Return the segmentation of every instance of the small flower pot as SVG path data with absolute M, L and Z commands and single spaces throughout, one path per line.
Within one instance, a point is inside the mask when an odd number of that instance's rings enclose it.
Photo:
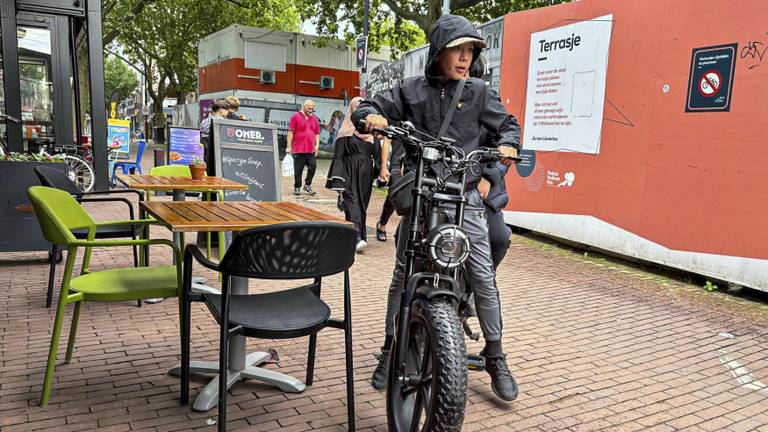
M 201 180 L 203 179 L 205 175 L 206 165 L 204 164 L 198 164 L 196 165 L 189 165 L 190 170 L 191 172 L 191 176 L 193 180 Z

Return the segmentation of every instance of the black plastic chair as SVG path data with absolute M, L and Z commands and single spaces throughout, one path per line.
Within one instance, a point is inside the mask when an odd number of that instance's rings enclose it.
M 43 186 L 59 189 L 70 193 L 79 203 L 88 202 L 124 202 L 128 207 L 129 219 L 134 219 L 134 207 L 130 200 L 122 197 L 93 197 L 100 195 L 129 193 L 138 195 L 139 201 L 143 201 L 143 195 L 140 191 L 124 189 L 103 191 L 82 192 L 70 178 L 65 171 L 46 166 L 36 166 L 34 171 Z M 94 238 L 101 239 L 127 238 L 136 239 L 146 225 L 136 224 L 121 224 L 105 227 L 99 227 Z M 50 255 L 50 267 L 46 305 L 47 309 L 51 306 L 56 263 L 59 252 L 59 245 L 52 244 Z M 77 239 L 87 239 L 87 229 L 72 231 Z M 138 251 L 137 247 L 133 246 L 134 266 L 139 267 Z M 141 307 L 141 299 L 137 302 Z
M 349 269 L 354 262 L 357 231 L 351 226 L 325 222 L 294 222 L 251 229 L 238 233 L 219 264 L 209 261 L 196 245 L 187 245 L 184 258 L 184 284 L 181 302 L 182 306 L 181 405 L 189 403 L 190 349 L 190 301 L 204 301 L 220 326 L 218 425 L 218 431 L 226 431 L 228 343 L 229 336 L 238 333 L 248 337 L 275 339 L 287 339 L 309 336 L 306 386 L 312 386 L 317 336 L 317 332 L 326 327 L 344 329 L 345 336 L 348 430 L 355 431 L 354 406 L 354 387 L 351 332 L 351 310 Z M 229 295 L 232 276 L 271 280 L 315 279 L 312 284 L 290 289 L 262 294 Z M 329 306 L 320 298 L 322 278 L 344 272 L 344 316 L 343 320 L 331 319 Z M 222 294 L 192 294 L 191 287 L 193 258 L 204 266 L 223 274 Z

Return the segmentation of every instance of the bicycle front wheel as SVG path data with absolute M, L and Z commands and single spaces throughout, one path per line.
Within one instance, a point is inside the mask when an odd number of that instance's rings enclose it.
M 65 155 L 65 160 L 68 166 L 68 173 L 69 179 L 75 183 L 83 192 L 88 192 L 93 189 L 95 181 L 95 174 L 92 165 L 79 156 L 71 155 Z

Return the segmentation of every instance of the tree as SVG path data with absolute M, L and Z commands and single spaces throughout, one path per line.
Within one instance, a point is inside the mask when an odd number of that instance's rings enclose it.
M 121 98 L 125 98 L 133 92 L 138 87 L 138 80 L 135 74 L 129 66 L 123 61 L 113 56 L 105 56 L 104 65 L 105 96 L 108 100 L 113 92 L 117 91 Z
M 133 66 L 146 80 L 148 93 L 154 105 L 155 126 L 163 126 L 162 102 L 168 95 L 174 94 L 181 103 L 186 93 L 195 90 L 197 81 L 197 48 L 199 40 L 208 35 L 235 23 L 280 30 L 296 31 L 300 28 L 298 11 L 290 0 L 220 0 L 216 1 L 182 0 L 138 0 L 128 1 L 118 0 L 111 5 L 105 28 L 115 25 L 125 27 L 117 33 L 115 41 L 126 55 L 118 55 L 113 47 L 108 47 L 108 52 L 119 56 Z M 136 7 L 141 3 L 141 12 L 136 15 Z
M 399 51 L 404 51 L 418 46 L 420 41 L 414 35 L 415 28 L 420 29 L 423 36 L 428 37 L 431 28 L 441 14 L 442 0 L 370 0 L 369 27 L 369 48 L 375 51 L 382 45 L 390 44 Z M 302 18 L 311 20 L 316 26 L 318 33 L 322 36 L 331 37 L 343 29 L 348 40 L 362 33 L 363 10 L 361 0 L 300 0 Z M 465 16 L 472 21 L 479 24 L 510 12 L 524 10 L 566 2 L 570 0 L 451 0 L 450 5 L 451 12 Z
M 122 30 L 126 28 L 125 23 L 130 22 L 141 14 L 146 6 L 156 0 L 102 0 L 102 11 L 103 31 L 102 40 L 103 46 L 107 46 L 115 40 Z M 121 8 L 115 8 L 120 4 Z

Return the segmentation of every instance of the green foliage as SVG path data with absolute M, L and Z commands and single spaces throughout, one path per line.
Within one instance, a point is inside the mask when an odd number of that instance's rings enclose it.
M 105 94 L 108 101 L 111 94 L 115 91 L 119 92 L 120 98 L 127 98 L 138 86 L 138 79 L 135 74 L 125 62 L 113 56 L 105 56 L 104 63 Z
M 6 161 L 37 162 L 54 162 L 61 163 L 65 162 L 65 158 L 63 154 L 59 154 L 51 156 L 34 153 L 20 153 L 12 152 L 1 157 L 0 156 L 0 161 Z
M 154 103 L 156 116 L 160 113 L 163 99 L 170 94 L 174 94 L 181 100 L 186 92 L 195 91 L 197 79 L 198 42 L 203 37 L 236 23 L 245 25 L 296 32 L 299 28 L 299 15 L 291 0 L 211 0 L 207 1 L 189 0 L 115 0 L 111 4 L 108 12 L 105 5 L 105 34 L 114 33 L 113 29 L 119 29 L 115 41 L 120 45 L 126 57 L 147 80 L 148 91 Z M 141 8 L 140 14 L 135 12 L 139 4 Z
M 398 51 L 405 51 L 424 44 L 430 28 L 439 17 L 441 13 L 442 0 L 370 0 L 369 27 L 369 48 L 373 51 L 377 51 L 381 45 L 390 45 Z M 363 12 L 362 2 L 358 0 L 299 0 L 299 9 L 304 20 L 310 20 L 316 27 L 319 35 L 326 37 L 334 37 L 341 29 L 348 40 L 362 34 Z M 570 0 L 452 0 L 451 11 L 465 16 L 475 23 L 479 24 L 510 12 L 524 10 L 566 2 Z
M 710 292 L 718 289 L 718 286 L 712 283 L 711 281 L 707 280 L 704 287 L 706 290 Z

